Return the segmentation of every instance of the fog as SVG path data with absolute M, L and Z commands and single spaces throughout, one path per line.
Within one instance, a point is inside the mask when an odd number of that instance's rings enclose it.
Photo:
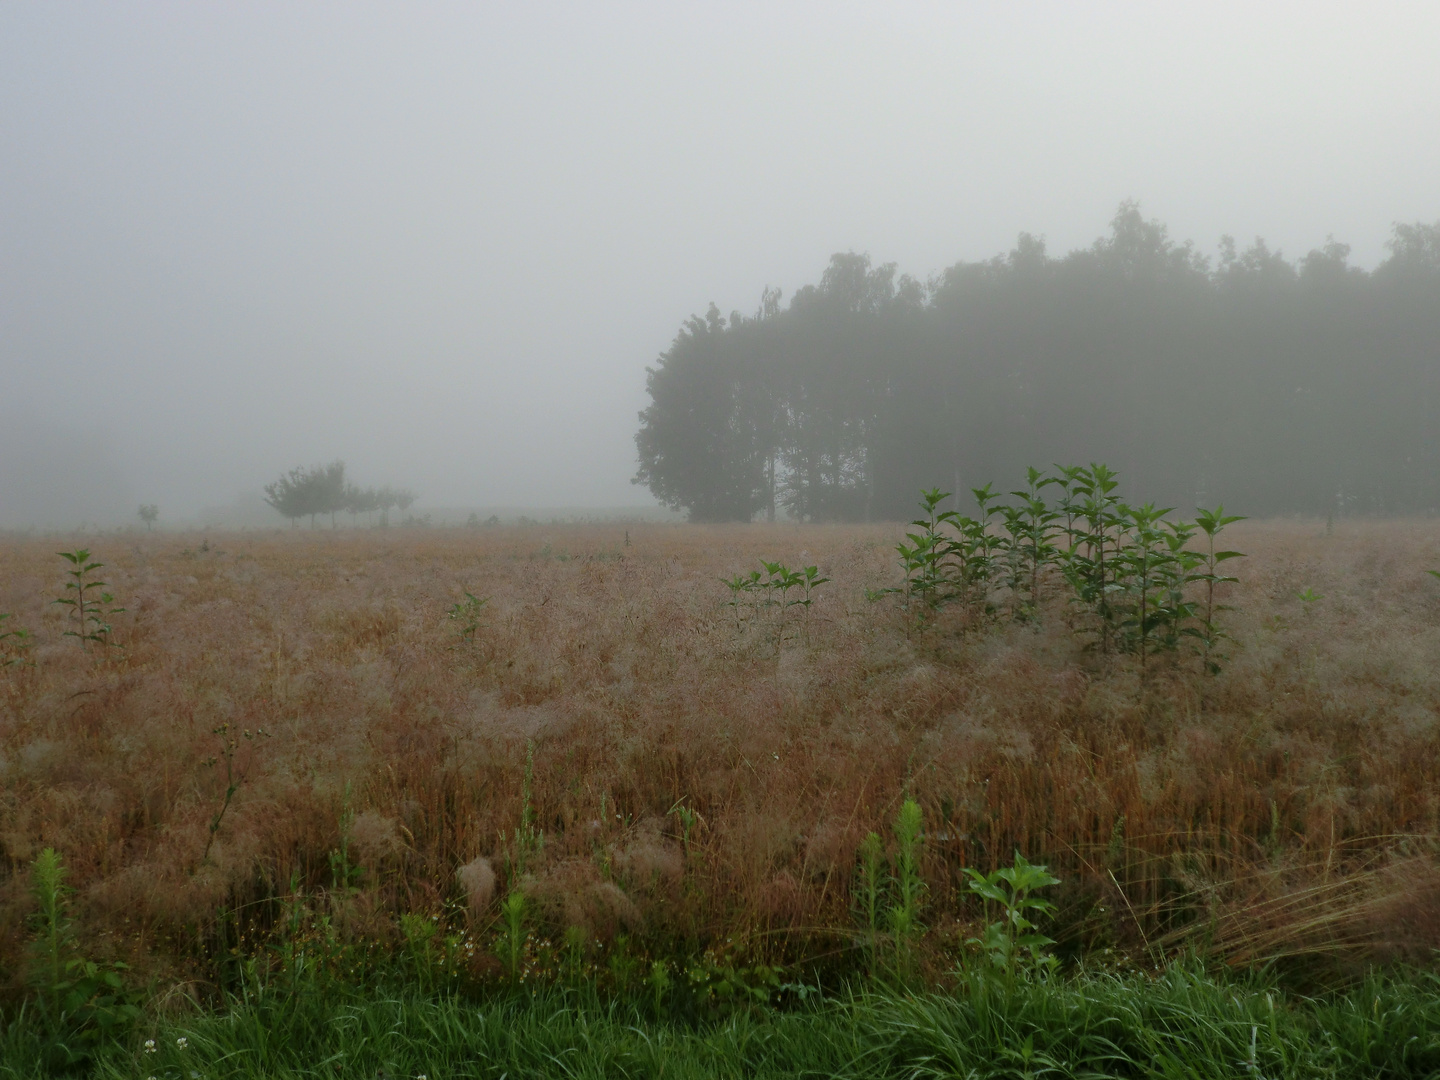
M 133 521 L 137 502 L 159 503 L 162 524 L 249 499 L 288 468 L 343 458 L 358 483 L 407 485 L 430 507 L 653 507 L 635 476 L 637 414 L 647 403 L 645 372 L 693 312 L 755 310 L 763 287 L 814 284 L 835 252 L 865 252 L 923 281 L 954 263 L 1009 251 L 1021 230 L 1044 236 L 1055 254 L 1091 244 L 1127 197 L 1208 253 L 1226 233 L 1298 256 L 1335 238 L 1351 245 L 1350 265 L 1377 266 L 1394 223 L 1440 219 L 1440 9 L 1433 4 L 937 5 L 64 5 L 12 3 L 0 7 L 0 528 Z

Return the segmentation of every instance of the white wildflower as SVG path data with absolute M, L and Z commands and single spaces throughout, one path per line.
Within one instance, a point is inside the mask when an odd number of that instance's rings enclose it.
M 177 1038 L 176 1042 L 177 1048 L 184 1050 L 188 1048 L 188 1041 L 187 1037 L 182 1036 Z
M 144 1043 L 144 1052 L 148 1054 L 157 1052 L 156 1040 L 152 1039 L 147 1039 Z

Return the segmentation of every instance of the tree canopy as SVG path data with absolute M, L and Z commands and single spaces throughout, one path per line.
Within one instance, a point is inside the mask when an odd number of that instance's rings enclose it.
M 1433 417 L 1440 400 L 1440 224 L 1395 225 L 1386 260 L 1371 273 L 1348 264 L 1349 247 L 1333 240 L 1293 262 L 1258 239 L 1243 250 L 1227 237 L 1213 262 L 1126 201 L 1103 238 L 1063 257 L 1051 257 L 1042 239 L 1023 233 L 1010 253 L 981 263 L 958 263 L 925 284 L 856 253 L 834 255 L 817 284 L 801 288 L 783 308 L 778 290 L 766 289 L 756 313 L 691 317 L 646 377 L 651 403 L 640 415 L 638 476 L 661 501 L 698 521 L 741 520 L 778 509 L 808 520 L 907 519 L 917 490 L 939 484 L 959 492 L 995 478 L 1005 485 L 1028 463 L 1104 460 L 1119 468 L 1135 495 L 1182 507 L 1216 500 L 1250 513 L 1425 513 L 1440 507 L 1440 446 Z
M 387 522 L 389 510 L 398 508 L 403 511 L 414 503 L 416 496 L 408 489 L 376 488 L 360 488 L 347 481 L 344 462 L 338 460 L 324 466 L 296 467 L 265 487 L 265 501 L 294 524 L 301 518 L 309 516 L 313 529 L 317 515 L 329 514 L 334 525 L 336 514 L 342 511 L 352 514 L 382 512 L 382 523 Z

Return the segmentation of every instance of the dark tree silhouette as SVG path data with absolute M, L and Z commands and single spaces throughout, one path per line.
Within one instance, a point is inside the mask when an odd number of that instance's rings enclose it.
M 336 515 L 350 506 L 356 490 L 346 482 L 344 462 L 338 460 L 324 466 L 297 467 L 264 488 L 267 502 L 295 525 L 300 517 L 310 516 L 312 529 L 319 514 L 330 514 L 332 528 L 336 527 Z
M 916 490 L 940 483 L 957 492 L 994 478 L 1008 488 L 1026 462 L 1104 460 L 1119 468 L 1132 495 L 1183 507 L 1216 499 L 1248 513 L 1414 513 L 1440 509 L 1440 447 L 1435 418 L 1440 401 L 1440 224 L 1395 225 L 1386 261 L 1370 273 L 1348 265 L 1349 247 L 1333 240 L 1293 262 L 1258 239 L 1243 249 L 1227 237 L 1214 264 L 1127 201 L 1095 244 L 1057 259 L 1027 233 L 1005 257 L 952 266 L 925 286 L 855 253 L 834 256 L 817 285 L 803 287 L 781 308 L 778 290 L 767 289 L 757 314 L 691 318 L 647 375 L 650 405 L 640 415 L 637 482 L 695 520 L 746 520 L 779 504 L 796 517 L 818 520 L 908 519 Z

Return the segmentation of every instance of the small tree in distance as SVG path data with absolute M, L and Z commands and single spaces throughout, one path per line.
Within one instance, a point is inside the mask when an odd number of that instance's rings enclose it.
M 266 502 L 291 521 L 292 528 L 296 526 L 299 518 L 309 514 L 314 527 L 314 499 L 315 489 L 314 476 L 317 470 L 308 470 L 298 466 L 264 488 Z
M 332 522 L 332 529 L 336 527 L 336 514 L 347 507 L 348 486 L 345 479 L 345 466 L 343 461 L 337 460 L 318 471 L 317 483 L 318 487 L 317 497 L 319 505 L 319 512 L 330 514 Z
M 313 530 L 317 515 L 330 514 L 332 521 L 332 528 L 336 528 L 336 515 L 343 510 L 354 516 L 360 513 L 370 514 L 377 510 L 382 512 L 382 524 L 388 524 L 388 511 L 393 508 L 407 509 L 417 497 L 408 490 L 360 488 L 345 481 L 345 462 L 337 460 L 325 466 L 296 467 L 264 488 L 266 502 L 291 521 L 293 528 L 299 518 L 309 515 Z
M 389 512 L 397 508 L 402 512 L 408 509 L 415 501 L 416 495 L 407 489 L 393 489 L 389 487 L 383 487 L 375 493 L 376 501 L 375 508 L 381 511 L 381 525 L 387 527 L 390 523 Z
M 147 526 L 147 531 L 153 531 L 153 526 L 158 518 L 158 504 L 141 504 L 138 509 L 138 516 Z
M 380 495 L 374 487 L 362 489 L 347 483 L 345 501 L 345 509 L 353 518 L 357 515 L 363 513 L 367 515 L 367 523 L 370 523 L 370 514 L 380 508 Z

